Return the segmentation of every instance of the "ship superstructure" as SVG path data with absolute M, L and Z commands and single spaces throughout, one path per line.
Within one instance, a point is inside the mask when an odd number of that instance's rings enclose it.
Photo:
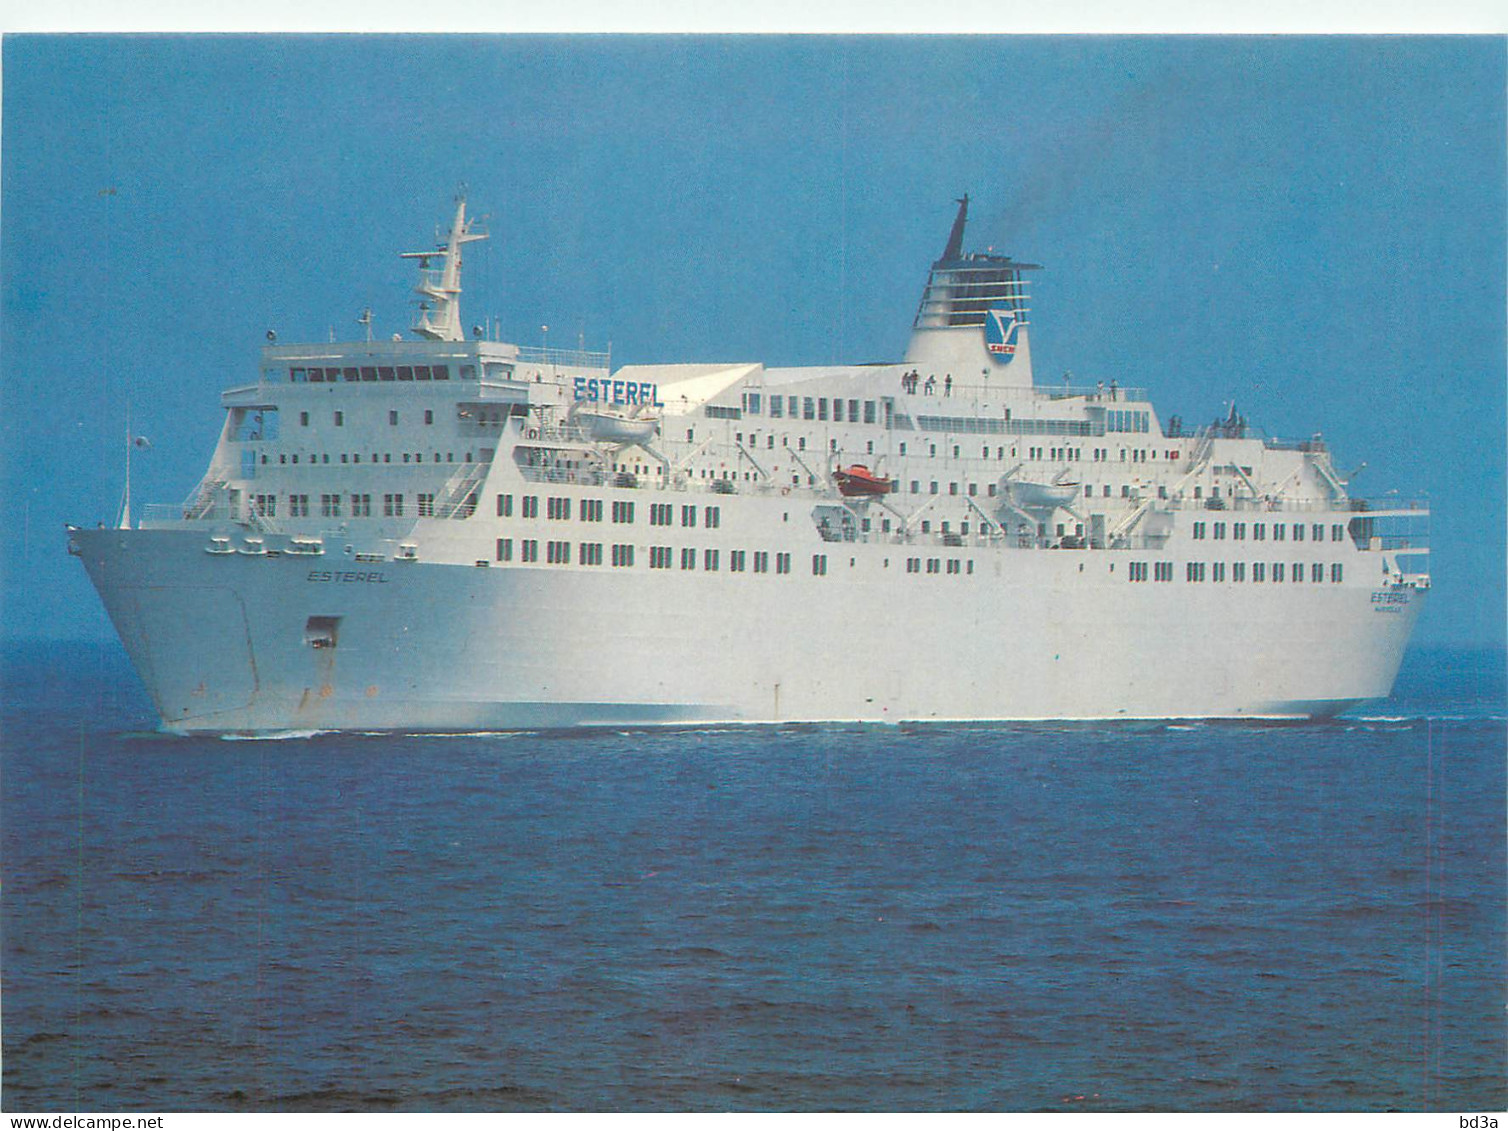
M 943 254 L 932 266 L 901 363 L 776 369 L 756 362 L 620 366 L 598 352 L 523 347 L 463 334 L 460 310 L 462 245 L 482 237 L 459 200 L 446 242 L 422 253 L 416 339 L 264 347 L 256 381 L 225 391 L 226 422 L 205 476 L 184 505 L 147 507 L 137 527 L 69 532 L 167 728 L 189 732 L 330 728 L 434 730 L 741 721 L 1325 716 L 1388 693 L 1428 586 L 1425 505 L 1354 498 L 1321 437 L 1286 443 L 1262 436 L 1234 411 L 1193 430 L 1159 416 L 1143 390 L 1108 384 L 1037 386 L 1031 369 L 1028 262 L 962 251 L 968 202 L 962 199 Z

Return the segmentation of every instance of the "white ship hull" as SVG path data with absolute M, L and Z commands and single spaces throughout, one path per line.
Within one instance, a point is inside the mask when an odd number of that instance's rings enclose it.
M 967 198 L 925 288 L 903 364 L 772 368 L 749 362 L 611 367 L 607 356 L 464 338 L 459 308 L 461 246 L 479 238 L 459 201 L 447 243 L 419 253 L 422 304 L 412 340 L 266 346 L 255 381 L 225 391 L 226 422 L 204 477 L 184 505 L 147 507 L 142 525 L 69 534 L 168 730 L 218 733 L 334 729 L 421 731 L 741 723 L 1315 717 L 1388 695 L 1429 584 L 1423 504 L 1352 498 L 1321 437 L 1286 442 L 1257 435 L 1235 411 L 1192 432 L 1159 417 L 1144 391 L 1109 386 L 1036 388 L 1032 376 L 1025 262 L 961 251 Z M 868 489 L 852 494 L 856 467 L 866 468 Z
M 833 546 L 827 577 L 471 566 L 205 554 L 203 535 L 182 532 L 95 530 L 73 534 L 81 556 L 168 730 L 246 732 L 327 729 L 446 731 L 727 722 L 1296 718 L 1327 716 L 1389 693 L 1425 592 L 1411 588 L 1382 589 L 1360 579 L 1340 585 L 1131 585 L 1107 569 L 1106 554 L 1083 551 L 1020 554 L 970 575 L 907 576 L 882 546 Z M 309 617 L 340 617 L 338 645 L 312 649 L 305 637 Z

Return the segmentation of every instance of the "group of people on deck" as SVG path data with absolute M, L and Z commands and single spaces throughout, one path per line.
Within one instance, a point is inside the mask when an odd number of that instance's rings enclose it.
M 913 395 L 917 393 L 921 378 L 915 369 L 902 375 L 901 380 L 903 392 L 909 395 Z M 929 375 L 922 387 L 923 394 L 929 396 L 934 395 L 937 383 L 934 375 Z M 951 396 L 952 379 L 950 374 L 945 376 L 943 396 Z

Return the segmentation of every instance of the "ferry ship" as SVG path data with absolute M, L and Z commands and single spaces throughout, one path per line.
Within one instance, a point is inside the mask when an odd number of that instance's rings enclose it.
M 168 732 L 239 733 L 333 729 L 412 732 L 809 721 L 1048 720 L 1325 717 L 1388 694 L 1429 588 L 1426 504 L 1355 497 L 1321 436 L 1283 442 L 1252 429 L 1234 409 L 1195 429 L 1159 415 L 1143 390 L 1109 382 L 1037 385 L 1031 357 L 1029 279 L 1038 265 L 964 250 L 967 196 L 923 288 L 905 356 L 898 363 L 777 368 L 754 361 L 620 366 L 603 353 L 511 345 L 461 320 L 462 249 L 486 235 L 458 198 L 446 241 L 417 253 L 419 309 L 409 337 L 339 344 L 267 344 L 254 377 L 221 394 L 227 417 L 206 473 L 183 504 L 150 505 L 112 528 L 69 527 L 69 536 Z

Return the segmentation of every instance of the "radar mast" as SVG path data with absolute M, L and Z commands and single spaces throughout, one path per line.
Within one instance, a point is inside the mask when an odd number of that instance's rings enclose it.
M 448 240 L 434 251 L 401 253 L 401 258 L 420 259 L 420 281 L 415 290 L 423 299 L 413 327 L 415 333 L 432 340 L 464 341 L 459 306 L 462 244 L 487 238 L 487 233 L 473 231 L 476 220 L 467 221 L 465 213 L 465 197 L 463 192 L 456 197 L 457 206 Z M 430 268 L 429 261 L 437 258 L 443 261 L 439 268 Z

